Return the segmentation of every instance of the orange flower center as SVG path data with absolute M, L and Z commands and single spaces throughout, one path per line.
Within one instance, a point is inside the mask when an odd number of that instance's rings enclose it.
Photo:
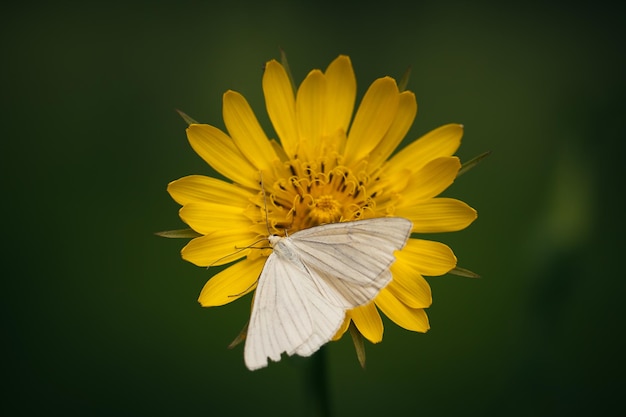
M 341 219 L 341 213 L 342 204 L 331 195 L 323 195 L 316 199 L 315 199 L 309 211 L 309 215 L 314 223 L 321 224 L 337 222 Z
M 268 200 L 272 202 L 272 207 L 268 207 L 269 215 L 278 233 L 286 229 L 289 233 L 323 224 L 374 217 L 371 211 L 375 207 L 374 197 L 368 194 L 366 190 L 368 179 L 365 175 L 357 175 L 354 171 L 341 164 L 334 158 L 321 158 L 317 163 L 304 162 L 299 159 L 294 159 L 287 162 L 286 166 L 288 175 L 278 179 L 272 188 L 268 188 Z

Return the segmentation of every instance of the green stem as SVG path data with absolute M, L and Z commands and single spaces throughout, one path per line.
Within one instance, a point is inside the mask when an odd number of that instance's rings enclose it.
M 314 417 L 331 417 L 330 407 L 327 370 L 326 361 L 326 349 L 323 345 L 309 360 L 305 361 L 304 367 L 305 375 L 305 395 L 307 399 L 307 415 Z

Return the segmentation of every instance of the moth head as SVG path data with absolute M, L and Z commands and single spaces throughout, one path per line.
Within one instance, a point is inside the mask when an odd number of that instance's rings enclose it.
M 268 240 L 271 246 L 274 247 L 283 237 L 273 234 L 275 235 L 270 235 L 268 238 Z

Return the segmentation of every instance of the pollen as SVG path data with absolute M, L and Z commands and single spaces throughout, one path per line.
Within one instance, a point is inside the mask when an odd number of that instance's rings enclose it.
M 309 215 L 314 222 L 319 224 L 332 223 L 337 222 L 341 219 L 342 211 L 341 212 L 342 204 L 330 195 L 324 195 L 316 199 L 315 199 L 310 209 Z
M 285 171 L 288 175 L 279 180 L 271 191 L 271 201 L 282 208 L 282 214 L 273 218 L 273 223 L 279 227 L 283 227 L 292 233 L 296 231 L 324 224 L 374 217 L 372 209 L 375 205 L 374 199 L 366 192 L 367 176 L 348 168 L 332 158 L 322 158 L 316 161 L 305 161 L 295 158 L 287 162 Z M 279 214 L 281 210 L 276 210 L 269 214 Z

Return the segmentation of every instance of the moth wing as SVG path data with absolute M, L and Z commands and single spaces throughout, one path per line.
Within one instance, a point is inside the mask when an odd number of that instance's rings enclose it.
M 326 299 L 339 301 L 341 306 L 345 309 L 353 308 L 367 303 L 375 298 L 379 291 L 389 283 L 392 278 L 389 268 L 395 260 L 394 252 L 403 248 L 410 236 L 412 224 L 409 220 L 397 217 L 389 217 L 328 224 L 300 231 L 291 236 L 292 243 L 306 268 L 311 271 L 312 276 L 322 280 L 327 285 L 318 285 L 319 290 Z
M 244 359 L 247 367 L 252 370 L 267 366 L 268 360 L 279 361 L 284 351 L 289 355 L 297 354 L 303 356 L 309 356 L 332 338 L 343 322 L 346 311 L 339 306 L 337 300 L 326 298 L 323 294 L 329 292 L 328 288 L 320 292 L 320 285 L 316 284 L 317 278 L 311 277 L 305 267 L 296 260 L 292 260 L 279 256 L 274 252 L 268 258 L 258 281 L 244 349 Z

